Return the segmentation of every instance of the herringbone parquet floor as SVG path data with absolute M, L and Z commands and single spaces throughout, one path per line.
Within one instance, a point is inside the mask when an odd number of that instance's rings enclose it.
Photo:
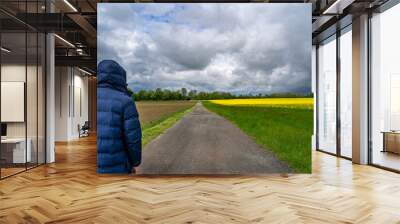
M 313 175 L 282 175 L 227 177 L 140 177 L 117 175 L 97 175 L 95 171 L 96 151 L 94 137 L 79 141 L 57 145 L 57 163 L 40 167 L 7 179 L 0 181 L 0 223 L 179 223 L 374 223 L 400 223 L 400 175 L 368 166 L 351 165 L 351 162 L 318 152 L 313 152 Z

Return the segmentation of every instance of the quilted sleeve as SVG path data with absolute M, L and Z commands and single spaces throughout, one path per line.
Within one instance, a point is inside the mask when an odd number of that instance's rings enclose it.
M 123 129 L 124 135 L 124 140 L 130 159 L 131 165 L 135 167 L 140 165 L 141 161 L 141 156 L 142 144 L 141 140 L 142 136 L 140 122 L 139 123 L 138 113 L 134 102 L 130 101 L 124 108 L 124 131 Z

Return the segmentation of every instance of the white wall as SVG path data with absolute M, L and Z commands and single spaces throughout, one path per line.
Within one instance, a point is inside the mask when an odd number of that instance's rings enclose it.
M 76 68 L 68 67 L 56 67 L 56 76 L 55 107 L 55 124 L 56 128 L 55 139 L 57 141 L 70 141 L 79 137 L 78 129 L 78 125 L 83 125 L 88 119 L 88 77 L 86 76 Z
M 79 70 L 75 69 L 74 74 L 73 88 L 70 88 L 74 90 L 70 99 L 74 99 L 74 102 L 72 102 L 73 108 L 71 108 L 72 113 L 71 126 L 71 130 L 70 134 L 72 138 L 79 138 L 78 125 L 83 125 L 85 121 L 88 121 L 88 77 L 83 75 Z
M 69 72 L 69 68 L 65 67 L 56 67 L 55 70 L 55 114 L 54 112 L 55 118 L 55 141 L 68 141 L 68 119 L 69 115 L 68 111 L 69 107 L 69 103 L 68 102 L 69 98 L 68 94 L 69 90 L 70 79 Z
M 4 82 L 11 81 L 26 82 L 25 78 L 26 74 L 26 67 L 24 63 L 24 65 L 12 64 L 3 64 L 1 67 L 1 81 Z M 25 122 L 8 122 L 7 125 L 7 131 L 8 137 L 25 137 Z M 1 110 L 7 110 L 7 108 L 1 108 Z M 28 71 L 32 68 L 28 67 Z
M 1 122 L 24 122 L 24 111 L 25 94 L 24 96 L 25 90 L 25 82 L 7 82 L 1 81 L 1 108 L 5 108 L 1 110 Z M 36 109 L 36 104 L 35 107 Z
M 18 82 L 22 82 L 26 83 L 26 71 L 29 74 L 36 73 L 36 67 L 32 66 L 28 66 L 16 64 L 3 64 L 1 67 L 1 81 L 7 82 L 8 81 L 13 82 L 17 81 Z M 26 122 L 7 122 L 7 133 L 8 137 L 25 137 L 25 130 Z M 36 113 L 31 113 L 31 110 L 27 109 L 27 118 L 29 123 L 28 126 L 28 138 L 32 128 L 36 131 L 36 120 L 37 118 Z M 27 88 L 27 102 L 28 106 L 35 107 L 36 109 L 36 88 L 32 89 L 33 88 Z M 36 80 L 28 80 L 30 85 L 36 85 Z M 1 108 L 1 110 L 6 110 L 9 108 Z M 33 101 L 34 105 L 30 105 Z M 34 124 L 30 123 L 34 120 Z
M 2 113 L 20 113 L 20 118 L 22 115 L 22 120 L 15 122 L 5 122 L 7 125 L 7 137 L 12 138 L 24 138 L 26 135 L 28 139 L 28 146 L 31 150 L 32 162 L 36 162 L 37 158 L 39 163 L 44 163 L 45 138 L 44 140 L 45 130 L 44 131 L 45 122 L 44 109 L 45 104 L 44 101 L 45 97 L 44 82 L 44 76 L 41 66 L 20 64 L 16 63 L 10 64 L 2 64 L 1 69 L 2 82 L 23 82 L 25 86 L 16 91 L 20 94 L 24 95 L 26 89 L 26 101 L 24 96 L 21 96 L 23 102 L 20 102 L 20 107 L 4 106 L 2 101 Z M 6 95 L 2 95 L 2 98 L 10 98 Z M 7 94 L 4 89 L 2 89 L 2 94 Z M 26 111 L 26 120 L 24 115 Z M 19 102 L 13 102 L 16 104 Z

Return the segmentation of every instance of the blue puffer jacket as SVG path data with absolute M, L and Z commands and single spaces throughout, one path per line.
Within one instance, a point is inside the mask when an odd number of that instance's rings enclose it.
M 132 99 L 128 94 L 126 86 L 126 72 L 119 64 L 111 60 L 104 60 L 98 64 L 97 91 L 97 173 L 127 173 L 131 172 L 132 167 L 140 165 L 141 161 L 141 129 L 135 104 Z

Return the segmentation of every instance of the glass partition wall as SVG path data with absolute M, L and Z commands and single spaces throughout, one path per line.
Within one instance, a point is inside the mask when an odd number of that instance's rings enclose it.
M 400 43 L 400 34 L 398 24 L 400 20 L 400 4 L 390 1 L 375 9 L 369 19 L 368 34 L 369 44 L 368 48 L 369 54 L 368 106 L 369 148 L 368 163 L 376 166 L 394 171 L 400 172 L 400 65 L 399 61 Z M 317 45 L 317 106 L 317 149 L 332 154 L 349 159 L 352 158 L 352 31 L 351 24 Z
M 27 143 L 26 132 L 25 104 L 26 76 L 26 36 L 25 32 L 6 33 L 2 32 L 1 37 L 2 54 L 1 59 L 1 124 L 2 128 L 1 145 L 1 177 L 7 176 L 26 170 L 26 159 L 30 157 L 30 151 L 25 149 L 31 145 Z
M 318 44 L 317 53 L 317 109 L 317 148 L 318 150 L 350 159 L 352 156 L 352 81 L 352 43 L 351 24 L 332 36 L 323 41 Z
M 351 25 L 341 31 L 340 42 L 339 56 L 340 72 L 340 85 L 339 89 L 340 99 L 340 105 L 339 109 L 340 113 L 340 155 L 348 158 L 352 158 L 352 38 Z
M 0 102 L 1 139 L 0 150 L 0 177 L 1 179 L 37 166 L 41 164 L 45 163 L 45 40 L 45 35 L 24 23 L 16 21 L 10 16 L 0 12 L 0 45 L 1 49 L 0 66 L 1 95 Z M 39 9 L 39 1 L 29 3 L 20 1 L 17 6 L 25 12 L 34 12 Z M 13 22 L 12 29 L 1 21 Z
M 318 50 L 318 99 L 317 105 L 318 109 L 318 149 L 330 153 L 336 154 L 336 80 L 337 75 L 336 72 L 336 37 L 335 35 L 320 43 Z
M 371 20 L 371 57 L 372 61 L 370 93 L 370 123 L 370 138 L 372 142 L 370 152 L 370 163 L 379 166 L 395 170 L 400 171 L 400 62 L 399 54 L 400 50 L 400 34 L 398 25 L 400 20 L 400 3 L 391 8 L 381 13 L 374 14 Z

